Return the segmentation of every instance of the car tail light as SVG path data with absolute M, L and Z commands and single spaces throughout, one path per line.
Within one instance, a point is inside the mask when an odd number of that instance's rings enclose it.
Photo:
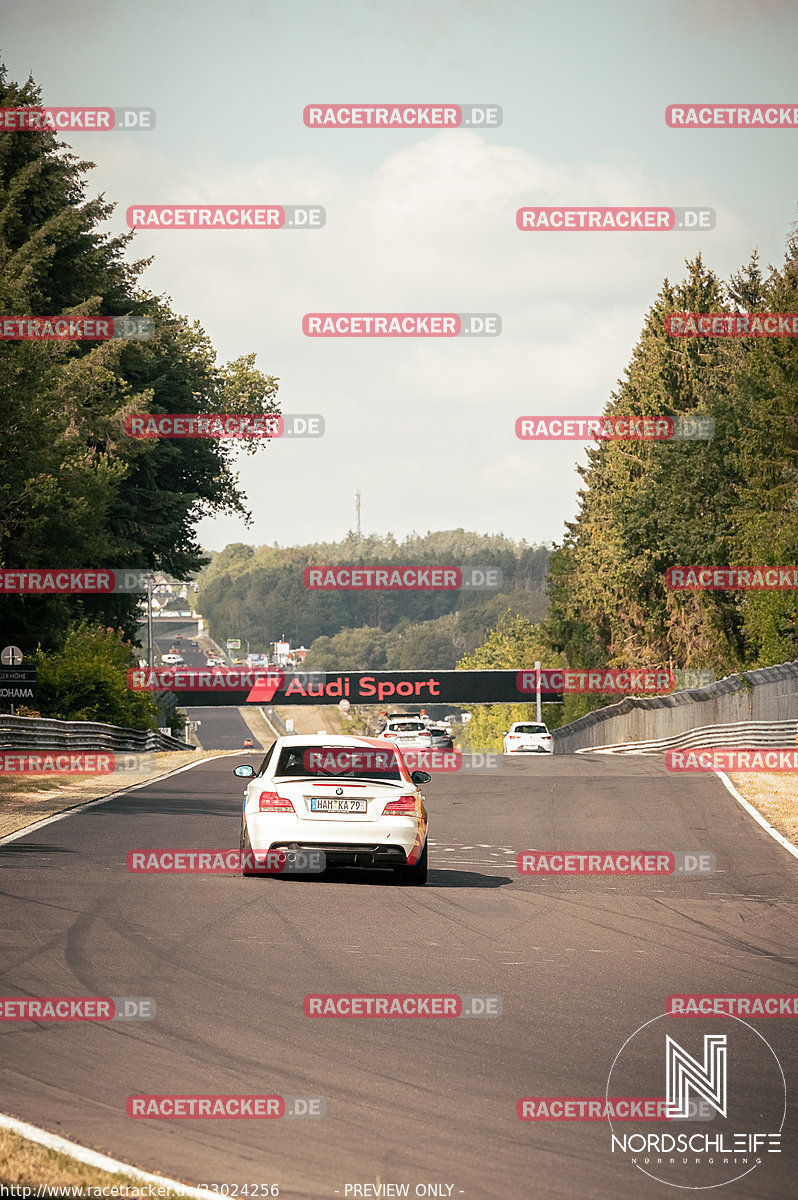
M 389 802 L 384 809 L 384 814 L 392 813 L 390 814 L 415 813 L 416 809 L 416 796 L 409 794 L 401 796 L 395 800 Z
M 294 812 L 292 802 L 286 798 L 280 797 L 276 792 L 264 791 L 260 793 L 259 806 L 259 811 L 264 812 L 268 811 L 275 812 L 273 811 Z

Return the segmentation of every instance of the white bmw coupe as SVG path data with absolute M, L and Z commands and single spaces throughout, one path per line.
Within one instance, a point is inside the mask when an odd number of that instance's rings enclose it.
M 246 763 L 235 768 L 234 775 L 249 780 L 245 793 L 241 833 L 242 875 L 261 874 L 257 867 L 270 851 L 295 852 L 324 851 L 327 866 L 392 867 L 402 882 L 419 887 L 427 882 L 427 814 L 420 788 L 432 778 L 426 771 L 409 771 L 395 746 L 383 739 L 324 734 L 283 736 L 274 741 L 258 769 Z

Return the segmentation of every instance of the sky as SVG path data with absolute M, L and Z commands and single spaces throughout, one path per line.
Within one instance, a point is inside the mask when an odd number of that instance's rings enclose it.
M 126 232 L 126 209 L 133 204 L 316 204 L 327 211 L 323 230 L 141 230 L 132 243 L 130 258 L 155 257 L 142 282 L 207 331 L 221 363 L 255 351 L 262 372 L 279 377 L 283 412 L 323 414 L 326 432 L 320 439 L 278 440 L 238 464 L 254 525 L 229 516 L 202 520 L 201 544 L 214 551 L 231 542 L 295 544 L 342 539 L 354 526 L 354 489 L 361 490 L 363 533 L 404 535 L 457 527 L 537 542 L 558 542 L 576 513 L 584 448 L 577 442 L 523 442 L 514 435 L 519 415 L 599 415 L 622 374 L 665 277 L 678 282 L 697 253 L 725 279 L 758 251 L 764 264 L 779 265 L 798 210 L 798 129 L 670 129 L 664 109 L 675 103 L 797 103 L 798 7 L 790 0 L 566 0 L 555 6 L 532 0 L 428 0 L 277 3 L 272 0 L 137 0 L 30 0 L 3 15 L 0 54 L 13 80 L 34 74 L 47 105 L 147 106 L 156 110 L 156 128 L 146 132 L 71 133 L 67 140 L 91 162 L 90 191 L 118 204 L 107 229 Z M 711 206 L 717 215 L 713 231 L 609 233 L 521 233 L 514 220 L 521 205 Z M 495 338 L 308 339 L 301 330 L 305 312 L 498 312 L 503 332 Z M 484 130 L 309 129 L 302 123 L 305 105 L 372 102 L 500 104 L 504 123 Z

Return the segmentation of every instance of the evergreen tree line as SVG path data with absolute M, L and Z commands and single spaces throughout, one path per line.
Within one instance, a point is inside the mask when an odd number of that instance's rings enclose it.
M 740 670 L 791 660 L 798 656 L 798 599 L 794 591 L 669 591 L 664 574 L 671 565 L 785 565 L 798 563 L 798 343 L 791 337 L 679 338 L 665 335 L 665 315 L 674 312 L 798 312 L 798 241 L 791 237 L 783 266 L 763 273 L 756 255 L 725 284 L 700 258 L 688 263 L 685 280 L 674 286 L 666 280 L 647 317 L 629 366 L 607 406 L 608 415 L 711 415 L 716 428 L 712 440 L 689 442 L 603 442 L 588 451 L 578 513 L 550 560 L 550 611 L 545 630 L 552 648 L 563 653 L 569 665 L 650 665 L 712 669 L 719 677 Z
M 116 206 L 102 196 L 90 197 L 86 175 L 94 164 L 79 159 L 54 131 L 0 133 L 0 316 L 147 316 L 155 322 L 152 340 L 66 341 L 0 341 L 0 442 L 4 448 L 0 488 L 0 568 L 119 568 L 160 569 L 184 579 L 207 562 L 194 532 L 198 518 L 219 513 L 247 515 L 245 501 L 235 479 L 232 444 L 213 440 L 139 440 L 125 434 L 125 417 L 133 413 L 276 412 L 277 380 L 256 370 L 253 353 L 227 364 L 218 364 L 211 342 L 198 323 L 174 312 L 167 298 L 147 291 L 139 280 L 149 260 L 127 258 L 133 233 L 112 237 L 105 225 Z M 76 596 L 1 595 L 0 626 L 4 643 L 18 644 L 26 655 L 75 653 L 84 644 L 87 662 L 93 662 L 109 627 L 121 643 L 136 636 L 138 595 Z M 32 79 L 18 86 L 0 65 L 0 107 L 40 105 L 42 93 Z M 84 711 L 79 697 L 70 701 L 72 711 Z M 269 443 L 244 444 L 249 452 Z
M 463 656 L 458 667 L 529 667 L 536 658 L 548 666 L 646 666 L 711 669 L 718 676 L 798 658 L 798 598 L 794 591 L 669 591 L 665 576 L 669 566 L 762 566 L 798 564 L 798 346 L 792 337 L 676 338 L 665 334 L 665 316 L 675 312 L 798 312 L 798 239 L 792 234 L 782 267 L 762 271 L 757 254 L 725 284 L 699 257 L 688 264 L 685 279 L 675 286 L 666 280 L 648 314 L 630 362 L 605 410 L 606 416 L 707 415 L 714 419 L 714 437 L 707 441 L 658 442 L 602 441 L 588 449 L 577 515 L 549 559 L 549 615 L 537 626 L 507 611 L 476 652 Z M 475 707 L 467 736 L 475 747 L 498 749 L 509 721 L 534 718 L 533 705 Z M 543 706 L 544 718 L 552 728 L 616 700 L 612 696 L 571 695 L 559 706 Z

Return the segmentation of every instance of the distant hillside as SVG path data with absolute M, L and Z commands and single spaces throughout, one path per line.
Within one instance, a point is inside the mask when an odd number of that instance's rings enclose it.
M 209 623 L 212 636 L 219 642 L 231 636 L 249 640 L 251 652 L 268 652 L 271 642 L 284 638 L 312 649 L 306 664 L 317 669 L 339 669 L 453 667 L 458 658 L 474 649 L 508 608 L 534 622 L 544 618 L 547 606 L 545 588 L 549 549 L 495 535 L 482 535 L 460 529 L 428 533 L 398 542 L 391 536 L 349 537 L 343 542 L 291 547 L 233 544 L 213 555 L 210 563 L 198 576 L 197 607 Z M 503 574 L 502 591 L 331 592 L 311 591 L 304 587 L 303 572 L 307 566 L 344 564 L 364 565 L 499 566 Z

